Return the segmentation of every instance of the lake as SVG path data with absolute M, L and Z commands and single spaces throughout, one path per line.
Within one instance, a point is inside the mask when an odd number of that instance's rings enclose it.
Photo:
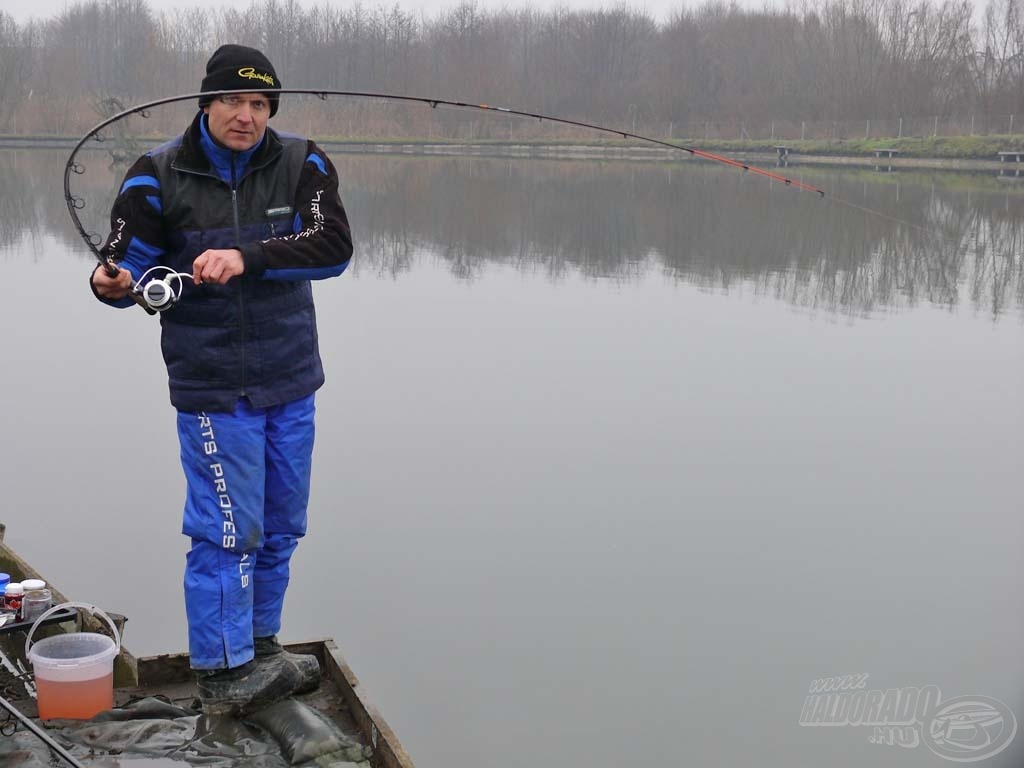
M 357 256 L 344 278 L 315 285 L 327 383 L 320 393 L 309 533 L 295 555 L 283 640 L 333 636 L 414 759 L 423 768 L 570 766 L 939 766 L 1007 746 L 983 762 L 989 768 L 1021 765 L 1024 735 L 1006 743 L 1012 716 L 1024 718 L 1024 612 L 1016 596 L 1024 578 L 1021 440 L 1024 412 L 1024 184 L 985 176 L 786 169 L 829 193 L 825 199 L 731 169 L 689 161 L 669 164 L 336 155 Z M 129 616 L 125 645 L 139 655 L 186 650 L 181 578 L 187 541 L 179 532 L 184 485 L 154 317 L 102 307 L 89 293 L 90 255 L 70 223 L 61 188 L 66 153 L 0 150 L 0 296 L 3 300 L 2 459 L 7 541 L 64 593 Z M 847 690 L 879 691 L 992 705 L 994 715 L 945 731 L 950 709 L 925 712 L 925 724 L 896 728 L 897 711 L 876 700 L 872 724 L 826 726 L 841 692 L 809 700 L 816 680 L 849 676 Z M 123 171 L 92 152 L 73 184 L 87 228 L 104 234 L 106 209 Z

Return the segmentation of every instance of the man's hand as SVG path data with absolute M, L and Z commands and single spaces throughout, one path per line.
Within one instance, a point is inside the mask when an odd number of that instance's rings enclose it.
M 99 264 L 94 272 L 91 279 L 97 294 L 106 299 L 114 301 L 122 299 L 129 293 L 132 283 L 132 276 L 130 272 L 122 268 L 118 268 L 117 274 L 113 276 L 108 275 L 106 265 Z
M 241 252 L 236 249 L 210 249 L 205 251 L 196 258 L 193 264 L 193 278 L 196 285 L 204 283 L 223 284 L 227 283 L 230 278 L 243 274 L 245 267 Z

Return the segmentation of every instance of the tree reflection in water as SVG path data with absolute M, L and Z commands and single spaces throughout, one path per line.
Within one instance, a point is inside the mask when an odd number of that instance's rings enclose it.
M 1024 307 L 1021 249 L 1024 244 L 1024 192 L 987 177 L 944 176 L 938 184 L 922 176 L 873 175 L 858 171 L 815 171 L 812 182 L 830 192 L 825 200 L 734 171 L 688 161 L 672 165 L 333 154 L 358 247 L 353 269 L 399 278 L 423 258 L 442 261 L 457 279 L 473 280 L 494 263 L 560 280 L 576 273 L 587 278 L 634 281 L 654 273 L 707 290 L 729 292 L 742 286 L 802 308 L 854 315 L 911 307 L 923 302 L 953 309 L 965 303 L 994 317 Z M 0 151 L 0 248 L 30 234 L 52 233 L 87 261 L 89 257 L 65 211 L 61 184 L 66 154 L 46 151 Z M 106 235 L 108 207 L 126 167 L 108 167 L 109 159 L 99 151 L 80 156 L 88 172 L 74 177 L 72 191 L 88 202 L 81 214 L 87 229 Z M 885 213 L 880 216 L 836 201 L 845 200 Z

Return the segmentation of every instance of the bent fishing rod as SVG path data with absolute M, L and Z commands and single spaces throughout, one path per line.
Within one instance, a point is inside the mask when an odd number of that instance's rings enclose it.
M 328 96 L 336 96 L 424 104 L 436 109 L 440 106 L 489 112 L 546 122 L 573 126 L 660 146 L 688 153 L 692 156 L 719 163 L 774 180 L 795 188 L 825 196 L 824 190 L 747 163 L 685 145 L 645 136 L 633 132 L 555 116 L 498 106 L 435 98 L 394 94 L 326 89 L 282 88 L 273 92 L 315 96 L 325 101 Z M 192 93 L 158 99 L 126 109 L 104 120 L 91 129 L 74 147 L 68 159 L 64 175 L 64 194 L 69 213 L 76 229 L 108 274 L 114 277 L 117 273 L 116 265 L 101 254 L 99 247 L 101 240 L 99 235 L 87 233 L 77 213 L 86 205 L 84 199 L 74 196 L 70 189 L 70 175 L 84 173 L 84 166 L 76 161 L 77 154 L 89 140 L 104 142 L 102 130 L 117 121 L 135 114 L 148 119 L 150 109 L 161 105 L 208 97 L 252 93 L 253 88 Z

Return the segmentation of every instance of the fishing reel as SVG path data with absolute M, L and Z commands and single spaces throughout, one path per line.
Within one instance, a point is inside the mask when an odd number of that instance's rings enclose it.
M 173 308 L 180 301 L 183 291 L 183 278 L 193 279 L 192 275 L 185 273 L 180 273 L 161 265 L 148 269 L 132 287 L 132 294 L 140 298 L 143 305 L 155 312 L 163 312 Z M 167 274 L 161 278 L 156 277 L 146 280 L 147 276 L 158 270 L 164 270 Z

